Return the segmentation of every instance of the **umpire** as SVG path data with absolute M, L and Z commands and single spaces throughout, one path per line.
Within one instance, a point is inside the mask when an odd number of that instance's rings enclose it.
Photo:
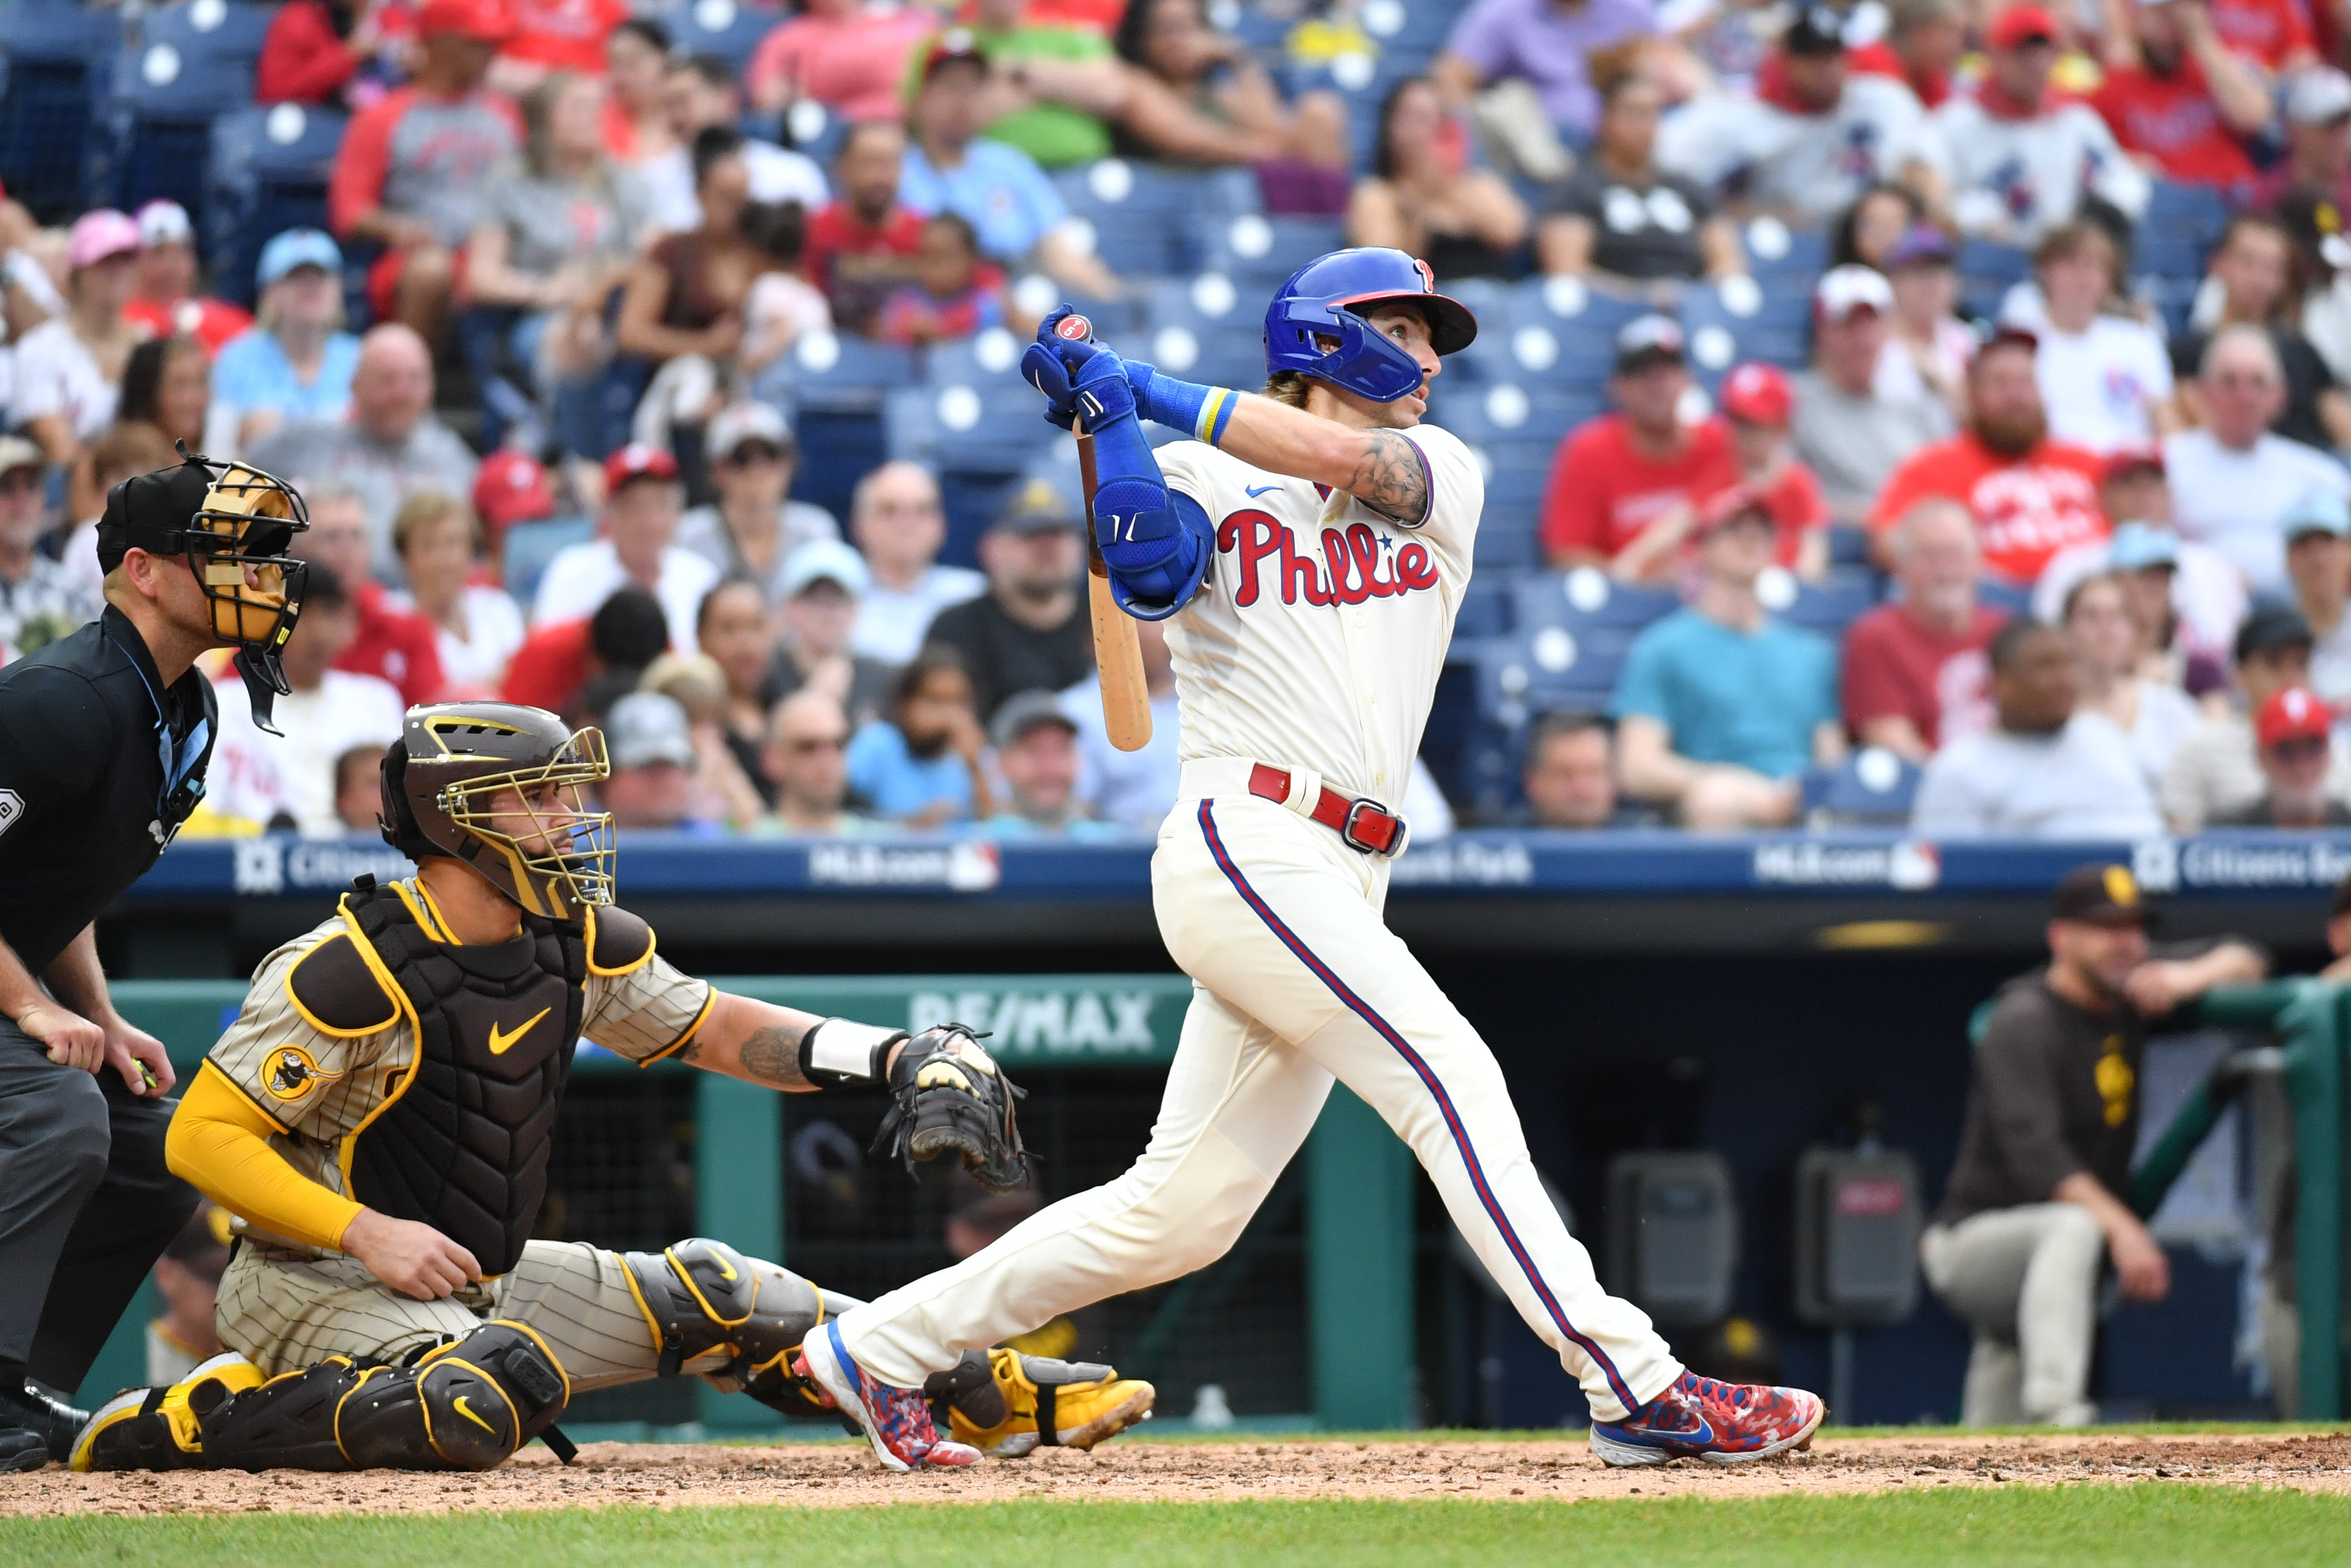
M 232 646 L 257 720 L 266 727 L 273 695 L 287 689 L 277 654 L 298 613 L 305 568 L 284 554 L 293 532 L 308 526 L 300 498 L 278 480 L 248 468 L 192 459 L 124 482 L 110 492 L 97 535 L 107 603 L 101 619 L 0 671 L 0 1470 L 27 1470 L 67 1455 L 83 1416 L 27 1383 L 75 1389 L 154 1260 L 192 1212 L 198 1196 L 165 1168 L 173 1077 L 163 1046 L 114 1011 L 97 955 L 93 919 L 150 868 L 199 800 L 218 719 L 212 685 L 193 665 L 205 649 Z

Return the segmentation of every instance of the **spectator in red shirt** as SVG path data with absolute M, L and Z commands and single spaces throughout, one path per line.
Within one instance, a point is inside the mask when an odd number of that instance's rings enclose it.
M 2211 27 L 2231 52 L 2255 64 L 2273 78 L 2284 78 L 2320 63 L 2310 22 L 2301 0 L 2213 0 L 2210 6 Z
M 1775 562 L 1810 581 L 1824 576 L 1828 564 L 1827 528 L 1831 519 L 1818 480 L 1808 466 L 1791 454 L 1789 436 L 1795 399 L 1788 378 L 1776 367 L 1761 361 L 1738 365 L 1725 379 L 1718 400 L 1729 434 L 1740 482 L 1760 499 L 1772 519 L 1776 536 Z
M 365 507 L 356 492 L 338 483 L 309 486 L 307 492 L 310 528 L 295 536 L 297 555 L 326 564 L 347 588 L 357 611 L 357 635 L 333 663 L 334 669 L 381 677 L 398 688 L 405 706 L 438 701 L 444 683 L 434 625 L 428 618 L 392 604 L 383 585 L 370 576 L 371 534 Z
M 502 699 L 573 717 L 585 690 L 592 681 L 606 688 L 630 683 L 669 646 L 669 625 L 660 601 L 642 588 L 625 587 L 613 592 L 591 616 L 542 623 L 527 638 L 509 663 L 501 693 Z
M 1980 351 L 1970 368 L 1970 421 L 1961 434 L 1921 449 L 1894 472 L 1868 520 L 1883 551 L 1886 532 L 1928 497 L 1950 497 L 1965 504 L 1976 520 L 1985 568 L 2020 587 L 2032 583 L 2053 555 L 2072 546 L 2105 538 L 2110 530 L 2095 489 L 2103 466 L 2095 454 L 2050 440 L 2046 414 L 2033 371 L 2037 338 L 2020 328 L 2002 325 Z
M 2258 133 L 2271 120 L 2272 99 L 2258 70 L 2233 53 L 2216 34 L 2202 0 L 2145 0 L 2133 6 L 2138 60 L 2111 65 L 2092 103 L 2125 150 L 2173 180 L 2223 186 L 2249 184 L 2255 172 L 2241 139 Z
M 1849 628 L 1842 667 L 1844 719 L 1857 744 L 1880 747 L 1921 763 L 1949 739 L 1990 727 L 1992 716 L 1986 648 L 2006 616 L 1978 601 L 1980 559 L 1973 520 L 1965 506 L 1949 497 L 1930 497 L 1916 504 L 1898 522 L 1887 541 L 1900 597 L 1865 614 Z
M 511 102 L 481 88 L 497 47 L 511 32 L 503 0 L 425 0 L 419 16 L 424 57 L 411 84 L 354 116 L 337 157 L 328 195 L 330 219 L 338 235 L 379 243 L 386 249 L 369 272 L 369 297 L 378 318 L 395 318 L 437 345 L 456 286 L 461 248 L 478 223 L 489 172 L 521 144 L 520 119 Z
M 627 0 L 507 0 L 513 17 L 513 33 L 499 53 L 500 79 L 517 93 L 553 69 L 564 69 L 590 77 L 603 73 L 607 40 L 616 26 L 632 14 Z
M 967 338 L 987 328 L 1006 326 L 1008 302 L 1003 271 L 980 256 L 972 225 L 956 214 L 940 212 L 925 224 L 916 281 L 900 287 L 883 302 L 876 334 L 885 341 L 914 345 Z
M 171 200 L 154 200 L 141 206 L 135 214 L 141 243 L 136 289 L 124 307 L 124 317 L 160 337 L 181 334 L 196 338 L 209 356 L 216 353 L 227 340 L 252 327 L 253 317 L 226 300 L 194 295 L 197 269 L 192 223 L 184 208 Z
M 841 148 L 835 171 L 839 197 L 815 214 L 809 222 L 805 254 L 811 280 L 827 294 L 836 320 L 856 330 L 868 329 L 883 298 L 914 277 L 914 258 L 922 241 L 925 217 L 898 203 L 897 193 L 906 142 L 904 129 L 894 121 L 872 120 L 853 125 Z
M 259 103 L 290 102 L 332 106 L 346 104 L 356 74 L 391 39 L 369 0 L 287 0 L 270 21 L 256 64 L 254 95 Z
M 1740 476 L 1727 428 L 1717 419 L 1691 428 L 1681 422 L 1678 406 L 1690 385 L 1680 327 L 1669 318 L 1653 314 L 1636 318 L 1619 331 L 1609 391 L 1619 411 L 1593 420 L 1566 436 L 1557 451 L 1544 499 L 1541 535 L 1547 560 L 1554 570 L 1595 564 L 1627 580 L 1663 581 L 1670 577 L 1704 501 L 1737 483 Z

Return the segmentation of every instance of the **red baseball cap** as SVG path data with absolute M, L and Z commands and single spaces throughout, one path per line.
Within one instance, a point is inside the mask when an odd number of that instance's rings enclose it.
M 2000 13 L 1989 29 L 1988 41 L 1993 48 L 2012 49 L 2034 41 L 2054 44 L 2060 37 L 2060 31 L 2050 12 L 2039 5 L 2020 4 L 2011 5 Z
M 607 495 L 615 494 L 629 483 L 644 478 L 674 481 L 680 472 L 674 457 L 666 449 L 632 443 L 613 452 L 604 462 L 604 475 Z
M 546 518 L 555 515 L 555 499 L 546 468 L 527 453 L 506 447 L 491 454 L 481 463 L 472 497 L 475 510 L 488 531 L 496 535 L 515 523 Z
M 1786 375 L 1775 365 L 1751 361 L 1734 367 L 1721 384 L 1718 403 L 1726 415 L 1750 424 L 1781 427 L 1789 424 L 1793 410 L 1793 393 Z
M 2333 715 L 2324 701 L 2304 687 L 2294 686 L 2277 693 L 2263 705 L 2257 716 L 2256 732 L 2259 744 L 2264 750 L 2292 739 L 2326 739 L 2332 729 Z
M 2137 471 L 2150 469 L 2159 475 L 2166 473 L 2166 463 L 2160 446 L 2153 443 L 2127 443 L 2115 449 L 2105 457 L 2101 475 L 2101 484 L 2108 484 Z
M 418 32 L 424 37 L 442 32 L 453 32 L 481 42 L 502 44 L 512 37 L 516 26 L 504 0 L 424 0 L 418 12 Z

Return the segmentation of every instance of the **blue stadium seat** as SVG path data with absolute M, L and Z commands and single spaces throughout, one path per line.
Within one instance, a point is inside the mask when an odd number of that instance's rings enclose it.
M 1541 564 L 1539 506 L 1499 507 L 1490 488 L 1475 542 L 1474 561 L 1477 570 L 1512 572 L 1535 570 Z
M 260 250 L 269 238 L 291 227 L 327 227 L 327 191 L 333 161 L 347 126 L 346 116 L 330 110 L 285 103 L 238 110 L 215 120 L 212 126 L 204 243 L 215 293 L 249 307 L 256 291 L 256 271 Z
M 753 395 L 802 411 L 872 415 L 878 413 L 888 391 L 915 385 L 920 379 L 913 350 L 844 335 L 817 333 L 805 336 L 756 378 Z
M 2137 273 L 2175 281 L 2193 282 L 2203 276 L 2206 241 L 2194 236 L 2142 232 L 2133 247 L 2132 268 Z
M 1996 317 L 2001 298 L 2011 287 L 2025 279 L 2031 273 L 2031 257 L 2022 247 L 1971 238 L 1961 242 L 1956 262 L 1960 277 L 1963 314 L 1986 319 Z
M 1831 563 L 1835 566 L 1865 566 L 1870 565 L 1869 535 L 1866 529 L 1856 526 L 1834 524 L 1829 529 L 1829 551 Z
M 124 33 L 120 13 L 62 0 L 13 0 L 0 6 L 0 183 L 42 223 L 68 221 L 82 208 L 82 183 L 95 102 L 103 101 Z
M 1208 172 L 1170 168 L 1113 157 L 1057 172 L 1052 178 L 1073 214 L 1090 226 L 1097 252 L 1113 271 L 1130 277 L 1152 279 L 1196 272 L 1204 261 L 1198 229 L 1203 218 L 1227 218 L 1257 212 L 1260 200 L 1254 173 L 1245 168 Z
M 203 229 L 213 121 L 249 106 L 253 98 L 253 60 L 243 49 L 256 7 L 224 4 L 222 0 L 185 0 L 149 16 L 146 41 L 120 56 L 113 74 L 113 101 L 105 137 L 95 138 L 92 193 L 128 211 L 156 198 L 178 201 Z M 208 27 L 200 25 L 216 10 L 225 17 Z
M 1513 585 L 1513 624 L 1522 630 L 1556 626 L 1584 632 L 1612 631 L 1625 638 L 1681 607 L 1674 591 L 1618 582 L 1598 570 L 1590 567 L 1526 578 Z
M 1996 579 L 1980 579 L 1978 585 L 1978 599 L 1985 606 L 2012 616 L 2031 614 L 2032 611 L 2032 591 L 2030 587 L 2009 583 Z
M 1794 277 L 1809 282 L 1828 267 L 1830 251 L 1828 235 L 1820 230 L 1791 229 L 1776 216 L 1756 217 L 1747 225 L 1740 237 L 1752 272 L 1757 278 Z
M 1866 568 L 1834 568 L 1826 579 L 1817 583 L 1802 582 L 1782 571 L 1769 573 L 1758 588 L 1766 608 L 1786 621 L 1838 642 L 1852 622 L 1876 605 L 1879 594 L 1876 577 Z
M 1918 766 L 1880 747 L 1871 747 L 1855 751 L 1835 768 L 1808 774 L 1802 781 L 1802 813 L 1809 826 L 1818 830 L 1847 826 L 1895 826 L 1907 824 L 1922 773 Z
M 531 604 L 538 580 L 556 554 L 573 544 L 586 542 L 595 537 L 596 520 L 587 517 L 569 517 L 521 522 L 510 526 L 500 538 L 506 589 L 525 608 Z
M 1453 638 L 1457 649 L 1468 643 L 1505 635 L 1511 630 L 1511 581 L 1488 577 L 1474 577 L 1466 587 L 1456 617 Z
M 1577 278 L 1558 277 L 1530 279 L 1515 286 L 1510 350 L 1512 361 L 1525 367 L 1525 358 L 1542 358 L 1542 336 L 1548 334 L 1555 353 L 1545 377 L 1559 382 L 1596 386 L 1606 378 L 1614 363 L 1615 334 L 1628 322 L 1655 309 L 1648 303 L 1594 292 Z
M 1340 220 L 1249 214 L 1235 217 L 1196 220 L 1194 231 L 1205 269 L 1221 273 L 1231 279 L 1243 299 L 1262 300 L 1303 264 L 1344 245 L 1343 226 Z
M 1037 400 L 989 395 L 966 383 L 893 390 L 882 406 L 885 446 L 890 458 L 919 461 L 944 471 L 1005 476 L 1019 473 L 1034 454 L 1061 434 L 1041 418 Z
M 692 0 L 687 4 L 664 8 L 653 15 L 666 28 L 675 49 L 689 56 L 712 55 L 731 64 L 739 78 L 760 41 L 789 15 L 780 9 L 752 5 L 737 0 Z
M 814 99 L 803 99 L 777 119 L 758 127 L 758 133 L 764 136 L 773 133 L 779 143 L 800 152 L 831 173 L 850 129 L 850 122 Z M 758 117 L 746 115 L 747 123 Z
M 1453 386 L 1439 381 L 1430 421 L 1493 454 L 1504 444 L 1533 444 L 1542 448 L 1544 466 L 1548 465 L 1550 450 L 1570 431 L 1602 412 L 1602 399 L 1593 392 L 1510 382 Z
M 147 49 L 164 45 L 176 50 L 184 68 L 204 72 L 237 65 L 249 70 L 255 68 L 277 5 L 244 0 L 176 0 L 172 4 L 146 11 L 141 23 L 141 45 Z
M 1696 287 L 1683 289 L 1680 299 L 1680 319 L 1687 336 L 1689 362 L 1695 377 L 1710 396 L 1733 365 L 1749 361 L 1762 361 L 1792 370 L 1803 368 L 1808 360 L 1808 332 L 1805 327 L 1771 320 L 1762 316 L 1760 288 L 1750 300 L 1735 290 L 1728 302 L 1717 288 Z M 1749 306 L 1744 313 L 1733 306 Z
M 971 337 L 934 344 L 925 350 L 924 375 L 931 386 L 969 385 L 992 392 L 1000 385 L 1026 385 L 1020 375 L 1019 362 L 1026 344 L 1024 339 L 1004 328 L 991 328 Z
M 1562 626 L 1543 626 L 1489 641 L 1478 659 L 1478 711 L 1480 721 L 1508 731 L 1519 731 L 1533 716 L 1554 711 L 1604 712 L 1612 695 L 1629 644 L 1629 634 L 1607 630 L 1581 634 Z
M 2217 239 L 2230 218 L 2229 201 L 2217 187 L 2158 180 L 2153 183 L 2147 207 L 2140 220 L 2137 235 L 2141 242 L 2157 235 L 2187 240 L 2205 247 Z

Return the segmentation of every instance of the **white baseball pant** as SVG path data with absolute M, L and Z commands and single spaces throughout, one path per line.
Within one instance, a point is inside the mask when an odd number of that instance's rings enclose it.
M 886 1383 L 907 1388 L 954 1364 L 962 1349 L 988 1346 L 1102 1298 L 1161 1283 L 1206 1266 L 1229 1249 L 1313 1125 L 1334 1079 L 1346 1083 L 1412 1146 L 1465 1237 L 1526 1321 L 1583 1386 L 1596 1420 L 1616 1420 L 1667 1389 L 1683 1370 L 1643 1312 L 1601 1289 L 1585 1249 L 1567 1230 L 1542 1189 L 1499 1066 L 1487 1046 L 1382 918 L 1389 864 L 1347 847 L 1334 831 L 1247 790 L 1249 761 L 1187 762 L 1183 795 L 1161 831 L 1153 865 L 1154 904 L 1167 950 L 1196 984 L 1150 1143 L 1138 1162 L 1113 1182 L 1045 1207 L 979 1253 L 842 1314 L 839 1329 L 854 1360 Z

